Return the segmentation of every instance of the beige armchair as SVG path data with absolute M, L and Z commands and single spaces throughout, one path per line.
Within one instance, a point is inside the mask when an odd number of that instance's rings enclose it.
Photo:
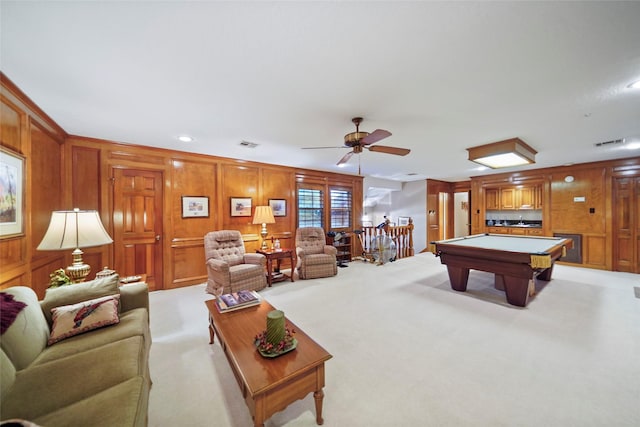
M 305 227 L 297 229 L 296 236 L 296 243 L 297 265 L 298 274 L 301 279 L 307 279 L 333 276 L 337 274 L 337 269 L 336 256 L 337 252 L 336 248 L 330 245 L 326 245 L 326 238 L 323 228 L 317 227 Z
M 245 253 L 244 243 L 240 232 L 235 230 L 221 230 L 207 233 L 204 238 L 205 255 L 208 277 L 206 291 L 213 294 L 215 289 L 222 287 L 224 293 L 236 292 L 240 290 L 262 290 L 266 285 L 266 258 L 263 254 L 251 253 Z

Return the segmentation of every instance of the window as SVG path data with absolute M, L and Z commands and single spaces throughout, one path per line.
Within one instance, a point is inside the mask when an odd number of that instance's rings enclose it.
M 298 227 L 323 227 L 323 218 L 324 214 L 323 203 L 323 194 L 322 190 L 299 188 L 298 191 Z
M 347 228 L 351 228 L 352 199 L 351 192 L 346 190 L 330 189 L 331 215 L 330 219 L 331 225 L 331 229 Z

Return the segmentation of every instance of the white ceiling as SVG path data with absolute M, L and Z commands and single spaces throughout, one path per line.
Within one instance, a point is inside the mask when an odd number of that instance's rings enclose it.
M 626 88 L 640 77 L 640 2 L 188 2 L 171 1 L 85 2 L 4 2 L 0 3 L 1 25 L 0 65 L 3 72 L 70 134 L 291 166 L 357 174 L 359 157 L 354 155 L 346 168 L 335 166 L 348 149 L 302 150 L 314 146 L 342 146 L 343 135 L 354 130 L 351 117 L 363 116 L 362 130 L 387 129 L 394 135 L 377 144 L 409 148 L 413 151 L 406 158 L 367 151 L 360 155 L 362 174 L 401 181 L 430 178 L 456 181 L 487 173 L 468 160 L 466 148 L 518 136 L 539 152 L 532 168 L 636 156 L 640 152 L 626 149 L 634 139 L 640 141 L 640 91 Z M 595 148 L 594 143 L 626 137 L 627 143 Z M 183 133 L 195 137 L 195 142 L 181 143 L 175 138 Z M 255 149 L 239 146 L 242 140 L 260 144 Z

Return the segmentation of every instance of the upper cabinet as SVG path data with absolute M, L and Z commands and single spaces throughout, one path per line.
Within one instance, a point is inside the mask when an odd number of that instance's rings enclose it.
M 542 185 L 537 185 L 533 186 L 513 186 L 494 188 L 485 188 L 485 210 L 515 210 L 538 209 L 542 208 Z
M 516 189 L 516 207 L 519 209 L 535 209 L 535 187 L 523 187 Z
M 500 210 L 500 190 L 497 188 L 486 188 L 485 191 L 485 210 Z
M 509 210 L 516 209 L 517 204 L 516 197 L 516 188 L 500 188 L 500 198 L 501 202 L 500 207 L 501 210 Z

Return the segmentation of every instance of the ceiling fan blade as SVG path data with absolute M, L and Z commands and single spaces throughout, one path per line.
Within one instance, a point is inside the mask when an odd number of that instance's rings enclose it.
M 311 150 L 314 149 L 324 149 L 343 148 L 349 148 L 351 147 L 341 146 L 325 146 L 321 147 L 301 147 L 301 149 Z
M 349 152 L 343 156 L 337 164 L 338 165 L 344 164 L 344 163 L 348 162 L 348 161 L 354 153 L 355 152 L 351 151 Z
M 387 146 L 381 146 L 375 145 L 377 146 L 367 147 L 369 151 L 386 153 L 395 155 L 404 156 L 410 153 L 411 149 L 393 147 Z
M 376 129 L 376 130 L 361 139 L 361 144 L 364 145 L 369 145 L 388 137 L 392 135 L 389 131 L 380 129 Z

